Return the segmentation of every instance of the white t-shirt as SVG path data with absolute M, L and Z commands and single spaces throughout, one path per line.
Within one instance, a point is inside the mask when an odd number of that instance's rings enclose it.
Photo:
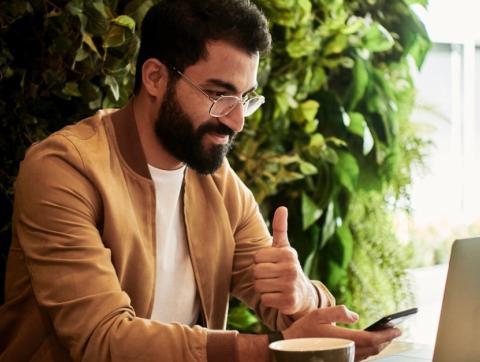
M 156 200 L 156 240 L 157 244 L 156 251 L 157 260 L 155 297 L 151 319 L 167 323 L 174 322 L 190 325 L 194 325 L 198 319 L 199 309 L 199 300 L 186 237 L 183 210 L 182 194 L 181 190 L 183 182 L 185 167 L 175 170 L 164 170 L 148 165 L 155 186 Z

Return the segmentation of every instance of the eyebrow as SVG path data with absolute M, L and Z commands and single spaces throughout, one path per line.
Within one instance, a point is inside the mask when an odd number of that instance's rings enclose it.
M 211 78 L 213 79 L 209 79 L 204 83 L 210 83 L 217 86 L 221 87 L 235 94 L 240 93 L 234 84 L 218 79 Z M 242 94 L 247 94 L 253 91 L 257 88 L 258 84 L 255 84 L 255 85 L 245 92 Z

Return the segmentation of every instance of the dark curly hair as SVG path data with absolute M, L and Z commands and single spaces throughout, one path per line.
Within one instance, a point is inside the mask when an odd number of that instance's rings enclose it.
M 223 40 L 250 54 L 258 53 L 263 54 L 269 51 L 271 46 L 271 39 L 266 18 L 258 8 L 248 0 L 163 0 L 148 11 L 142 23 L 141 30 L 141 44 L 137 59 L 135 83 L 135 93 L 138 94 L 142 83 L 142 66 L 147 59 L 154 58 L 169 66 L 174 66 L 181 71 L 206 56 L 206 42 Z

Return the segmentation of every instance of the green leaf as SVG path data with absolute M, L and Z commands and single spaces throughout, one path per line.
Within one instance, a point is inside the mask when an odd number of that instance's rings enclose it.
M 84 13 L 88 20 L 86 27 L 86 31 L 90 33 L 95 36 L 100 36 L 107 31 L 108 27 L 108 16 L 105 9 L 105 6 L 101 0 L 94 0 L 93 3 L 87 3 Z
M 338 152 L 338 161 L 335 165 L 335 172 L 341 184 L 351 192 L 354 192 L 358 181 L 359 171 L 358 163 L 353 155 L 347 152 Z
M 124 44 L 126 39 L 125 32 L 125 28 L 120 26 L 112 25 L 109 30 L 106 34 L 103 41 L 103 47 L 105 48 L 118 47 Z
M 317 101 L 313 100 L 308 100 L 306 101 L 301 103 L 298 107 L 302 114 L 305 120 L 309 121 L 310 122 L 314 121 L 320 105 Z
M 294 155 L 283 155 L 273 158 L 272 159 L 273 162 L 283 165 L 287 165 L 298 162 L 300 161 L 300 157 L 296 154 Z
M 337 34 L 334 38 L 329 41 L 324 48 L 323 51 L 324 56 L 328 56 L 334 54 L 338 54 L 344 51 L 348 44 L 348 36 L 344 34 Z
M 319 133 L 316 133 L 311 136 L 310 141 L 308 147 L 308 149 L 311 155 L 319 157 L 325 149 L 326 147 L 326 143 L 325 139 L 323 135 Z
M 90 34 L 86 33 L 81 34 L 83 38 L 83 42 L 89 46 L 91 50 L 93 50 L 99 57 L 100 55 L 100 54 Z
M 89 57 L 90 54 L 82 47 L 84 46 L 80 46 L 77 50 L 75 58 L 75 62 L 80 62 L 84 60 Z
M 358 56 L 355 60 L 355 64 L 352 70 L 353 81 L 351 83 L 346 95 L 345 108 L 348 110 L 354 110 L 362 99 L 363 98 L 368 85 L 369 77 L 368 71 L 365 65 L 365 61 Z
M 347 146 L 347 142 L 339 138 L 335 137 L 329 137 L 325 140 L 329 143 L 331 143 L 338 147 L 343 147 Z
M 324 224 L 322 229 L 322 233 L 321 242 L 319 246 L 321 250 L 325 245 L 328 240 L 334 235 L 336 227 L 336 225 L 334 217 L 334 206 L 333 202 L 329 202 L 327 209 L 327 211 Z
M 350 112 L 349 114 L 348 112 L 350 119 L 350 123 L 348 127 L 348 129 L 350 132 L 363 138 L 365 130 L 366 124 L 365 120 L 362 114 L 357 112 Z
M 320 40 L 313 34 L 309 28 L 300 28 L 287 35 L 288 40 L 288 44 L 286 49 L 290 57 L 295 58 L 300 58 L 306 56 L 315 52 L 319 48 L 320 44 Z
M 364 44 L 367 49 L 373 52 L 383 52 L 391 49 L 395 42 L 392 36 L 381 24 L 377 22 L 373 22 L 370 27 L 364 38 Z
M 117 17 L 113 19 L 112 18 L 112 23 L 113 23 L 122 27 L 128 28 L 132 33 L 136 30 L 135 29 L 136 24 L 134 20 L 129 16 L 125 15 L 121 15 Z
M 329 272 L 327 282 L 330 288 L 334 288 L 339 286 L 342 282 L 343 279 L 344 281 L 347 277 L 347 271 L 340 265 L 333 260 L 328 260 L 327 263 Z
M 105 84 L 108 85 L 111 92 L 113 96 L 115 101 L 118 101 L 119 97 L 119 86 L 117 80 L 114 76 L 108 75 L 105 78 Z
M 308 162 L 301 160 L 300 163 L 300 169 L 303 174 L 307 176 L 308 175 L 312 175 L 318 173 L 318 170 L 316 166 Z
M 79 16 L 79 15 L 83 13 L 84 3 L 84 1 L 82 0 L 71 0 L 66 6 L 67 11 L 68 11 L 73 15 Z
M 235 307 L 230 310 L 228 320 L 230 326 L 235 329 L 244 330 L 248 329 L 251 326 L 259 322 L 255 316 L 249 309 L 242 305 L 242 306 Z
M 319 122 L 318 119 L 313 119 L 315 120 L 309 121 L 307 122 L 304 127 L 304 131 L 308 134 L 315 132 L 317 130 Z
M 338 161 L 338 156 L 336 152 L 331 148 L 327 148 L 323 150 L 322 154 L 322 158 L 326 161 L 332 164 L 336 164 Z
M 343 269 L 346 269 L 352 259 L 353 253 L 353 247 L 354 243 L 352 235 L 350 231 L 349 227 L 344 224 L 340 225 L 342 226 L 337 227 L 336 231 L 336 235 L 338 239 L 339 243 L 340 254 L 339 263 Z
M 307 229 L 321 217 L 323 210 L 319 208 L 313 200 L 304 192 L 302 194 L 302 212 L 303 230 Z
M 72 82 L 67 82 L 62 90 L 62 93 L 68 96 L 80 97 L 81 95 L 81 93 L 79 89 L 78 83 L 71 81 Z
M 99 87 L 91 82 L 85 80 L 80 83 L 80 88 L 81 96 L 83 101 L 88 104 L 89 108 L 92 110 L 97 110 L 101 106 L 102 98 L 102 93 Z
M 325 83 L 327 79 L 327 77 L 324 68 L 320 65 L 316 66 L 312 69 L 312 77 L 308 85 L 310 92 L 315 92 L 319 90 Z
M 276 177 L 277 181 L 280 183 L 289 183 L 295 181 L 300 180 L 304 178 L 304 175 L 300 173 L 292 171 L 289 171 L 284 168 L 281 168 Z
M 322 279 L 319 272 L 319 255 L 318 248 L 320 232 L 320 228 L 317 224 L 313 224 L 309 229 L 309 234 L 310 234 L 308 247 L 311 251 L 308 254 L 303 265 L 303 269 L 305 274 L 311 279 L 316 280 L 320 280 Z

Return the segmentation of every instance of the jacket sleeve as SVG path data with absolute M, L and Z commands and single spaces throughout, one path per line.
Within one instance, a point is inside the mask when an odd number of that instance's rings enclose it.
M 262 248 L 272 246 L 272 239 L 261 213 L 252 193 L 235 174 L 231 170 L 235 185 L 236 196 L 232 197 L 237 205 L 238 213 L 232 219 L 232 225 L 236 245 L 233 266 L 231 291 L 233 295 L 252 308 L 266 326 L 273 330 L 282 330 L 286 328 L 294 321 L 292 317 L 281 313 L 277 309 L 269 308 L 262 306 L 260 302 L 260 296 L 255 292 L 253 284 L 253 256 Z M 335 305 L 335 299 L 325 286 L 320 281 L 312 281 L 313 284 L 318 294 L 320 303 L 318 307 L 325 307 Z
M 192 327 L 173 323 L 167 324 L 137 317 L 128 297 L 121 287 L 111 260 L 111 251 L 103 244 L 97 225 L 101 224 L 102 204 L 98 193 L 90 182 L 81 158 L 74 145 L 62 135 L 54 135 L 31 150 L 22 164 L 16 185 L 14 229 L 24 254 L 32 288 L 39 306 L 46 314 L 63 346 L 68 350 L 73 360 L 99 361 L 207 361 L 207 338 L 211 335 L 209 344 L 221 351 L 227 345 L 232 345 L 237 332 L 225 332 L 218 339 L 214 332 L 198 326 Z

